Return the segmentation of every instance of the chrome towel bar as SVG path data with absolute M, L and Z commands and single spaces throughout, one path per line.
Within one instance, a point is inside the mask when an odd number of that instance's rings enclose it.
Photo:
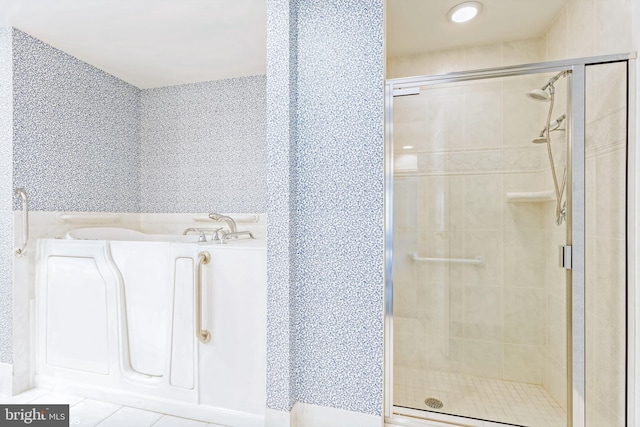
M 205 251 L 199 253 L 196 263 L 196 300 L 196 334 L 199 341 L 203 343 L 208 343 L 211 339 L 211 333 L 207 330 L 202 330 L 202 314 L 203 310 L 202 301 L 202 266 L 210 261 L 210 254 Z
M 409 254 L 414 261 L 419 262 L 439 262 L 444 263 L 467 264 L 474 265 L 480 267 L 485 265 L 485 259 L 481 256 L 477 256 L 472 259 L 467 259 L 445 258 L 419 258 L 416 252 Z
M 28 200 L 26 190 L 23 188 L 17 188 L 14 192 L 14 197 L 19 197 L 22 201 L 23 212 L 22 219 L 22 247 L 15 250 L 16 256 L 20 257 L 25 256 L 29 238 L 29 229 Z

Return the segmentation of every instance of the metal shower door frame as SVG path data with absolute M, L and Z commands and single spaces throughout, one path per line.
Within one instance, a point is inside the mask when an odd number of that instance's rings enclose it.
M 571 106 L 568 120 L 567 161 L 567 203 L 568 207 L 566 244 L 571 246 L 572 258 L 571 269 L 567 270 L 567 419 L 569 427 L 586 427 L 585 344 L 585 234 L 585 112 L 586 66 L 627 61 L 628 91 L 628 132 L 627 141 L 628 151 L 627 230 L 628 239 L 627 270 L 627 425 L 632 425 L 634 417 L 635 349 L 634 331 L 635 325 L 635 270 L 633 261 L 636 257 L 635 240 L 636 197 L 634 192 L 635 186 L 635 101 L 635 54 L 620 54 L 486 69 L 437 75 L 392 79 L 386 80 L 385 91 L 385 244 L 384 335 L 384 406 L 383 411 L 386 422 L 392 425 L 413 426 L 424 425 L 424 420 L 447 423 L 459 423 L 465 417 L 451 416 L 414 410 L 403 410 L 403 416 L 396 412 L 393 403 L 393 160 L 393 98 L 394 90 L 430 85 L 553 72 L 570 71 L 567 104 Z M 478 421 L 469 419 L 469 426 Z M 490 425 L 485 421 L 482 426 Z

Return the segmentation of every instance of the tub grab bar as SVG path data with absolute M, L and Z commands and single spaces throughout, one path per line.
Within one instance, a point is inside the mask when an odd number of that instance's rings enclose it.
M 409 254 L 414 261 L 435 262 L 451 263 L 476 265 L 476 266 L 480 267 L 484 265 L 485 261 L 484 257 L 480 256 L 477 256 L 472 259 L 466 259 L 444 258 L 419 258 L 416 252 Z
M 14 193 L 14 197 L 19 197 L 22 201 L 23 210 L 22 239 L 22 247 L 15 250 L 15 254 L 19 257 L 25 256 L 29 238 L 29 229 L 28 206 L 28 200 L 25 188 L 17 188 Z
M 211 257 L 208 252 L 204 251 L 199 253 L 196 264 L 196 284 L 197 288 L 196 291 L 197 297 L 196 306 L 196 334 L 199 341 L 203 343 L 208 343 L 211 339 L 211 333 L 207 330 L 202 330 L 202 265 L 208 263 Z

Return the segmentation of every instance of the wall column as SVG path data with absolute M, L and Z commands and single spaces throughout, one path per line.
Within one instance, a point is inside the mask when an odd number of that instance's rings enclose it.
M 375 415 L 381 415 L 383 396 L 383 350 L 384 100 L 383 0 L 268 0 L 267 102 L 268 120 L 268 273 L 269 295 L 268 342 L 268 408 L 284 410 L 298 402 Z

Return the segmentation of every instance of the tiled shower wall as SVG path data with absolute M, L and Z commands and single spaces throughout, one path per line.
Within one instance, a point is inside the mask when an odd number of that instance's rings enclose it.
M 13 193 L 12 162 L 13 158 L 12 139 L 13 130 L 12 95 L 12 40 L 11 29 L 0 27 L 0 363 L 12 363 L 13 358 L 12 345 L 12 335 L 13 331 L 12 320 L 13 248 Z
M 624 65 L 611 64 L 588 67 L 587 72 L 586 113 L 586 234 L 586 286 L 587 310 L 586 323 L 587 345 L 586 363 L 587 413 L 588 425 L 624 426 L 625 345 L 625 261 L 626 119 L 626 79 Z M 631 7 L 634 2 L 627 0 L 590 0 L 586 1 L 570 0 L 558 16 L 546 35 L 546 57 L 550 60 L 562 58 L 591 56 L 634 51 L 640 46 L 634 43 Z
M 543 61 L 544 47 L 540 39 L 534 38 L 533 39 L 517 40 L 485 45 L 430 52 L 408 56 L 387 58 L 387 78 L 395 78 L 446 73 L 456 71 L 471 70 L 529 63 Z
M 624 64 L 590 66 L 587 70 L 586 112 L 586 267 L 586 291 L 587 307 L 586 324 L 587 346 L 586 351 L 587 425 L 624 426 L 625 384 L 625 329 L 626 281 L 625 272 L 626 144 L 626 81 Z M 636 51 L 640 46 L 633 37 L 632 6 L 635 2 L 628 0 L 569 0 L 545 35 L 546 60 L 600 55 Z
M 590 84 L 586 94 L 587 138 L 586 145 L 586 206 L 586 261 L 587 265 L 586 284 L 586 325 L 587 335 L 586 378 L 589 425 L 609 425 L 613 427 L 625 426 L 626 340 L 626 310 L 626 272 L 625 268 L 626 244 L 625 224 L 626 192 L 626 66 L 622 64 L 606 64 L 587 68 L 587 78 Z
M 406 158 L 416 157 L 414 170 L 400 170 L 394 181 L 395 212 L 394 277 L 394 364 L 400 368 L 435 369 L 541 385 L 545 370 L 544 350 L 545 276 L 543 203 L 510 203 L 505 194 L 511 192 L 549 191 L 544 147 L 530 142 L 539 132 L 544 120 L 541 106 L 523 95 L 538 84 L 539 77 L 528 76 L 435 88 L 425 88 L 420 96 L 396 98 L 394 104 L 394 141 L 397 158 L 407 165 Z M 485 265 L 477 266 L 412 261 L 410 255 L 415 252 L 422 258 L 485 258 Z M 403 145 L 415 146 L 410 150 L 402 150 Z

